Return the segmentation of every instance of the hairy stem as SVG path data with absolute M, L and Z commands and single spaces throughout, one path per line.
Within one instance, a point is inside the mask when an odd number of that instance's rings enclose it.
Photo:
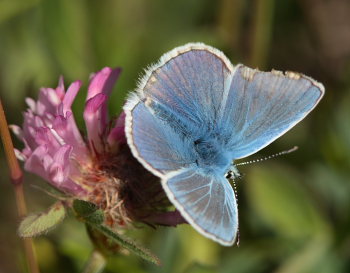
M 14 148 L 8 127 L 1 99 L 0 100 L 0 132 L 9 169 L 10 173 L 10 178 L 14 188 L 18 214 L 19 218 L 23 218 L 27 213 L 26 205 L 23 190 L 23 174 L 16 157 L 14 152 Z M 31 273 L 40 273 L 39 269 L 34 248 L 33 242 L 31 238 L 27 238 L 23 239 L 24 249 L 28 267 Z

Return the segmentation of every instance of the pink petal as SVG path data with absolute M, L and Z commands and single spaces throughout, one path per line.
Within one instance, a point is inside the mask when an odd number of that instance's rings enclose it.
M 103 151 L 103 146 L 102 139 L 104 131 L 106 127 L 106 123 L 101 117 L 101 108 L 104 103 L 107 99 L 107 95 L 100 93 L 95 96 L 87 101 L 84 112 L 84 118 L 87 129 L 88 138 L 92 150 Z
M 19 126 L 15 125 L 9 125 L 10 130 L 14 133 L 19 140 L 23 141 L 23 132 L 21 128 Z
M 33 151 L 37 146 L 37 144 L 35 139 L 36 137 L 36 130 L 33 128 L 34 124 L 34 116 L 27 112 L 27 113 L 24 114 L 25 118 L 23 126 L 23 137 L 28 145 Z
M 88 100 L 100 93 L 104 93 L 105 95 L 109 96 L 117 79 L 118 79 L 121 70 L 122 69 L 118 68 L 113 69 L 109 67 L 105 67 L 94 75 L 90 83 L 88 90 L 87 100 Z
M 29 146 L 28 146 L 26 142 L 23 143 L 25 143 L 25 148 L 22 150 L 22 154 L 27 158 L 28 158 L 32 155 L 32 151 Z
M 153 224 L 163 225 L 168 226 L 172 226 L 176 227 L 177 225 L 187 223 L 187 222 L 183 217 L 178 210 L 174 210 L 176 211 L 170 211 L 158 214 L 153 215 L 149 216 L 151 217 L 145 218 Z
M 24 161 L 32 154 L 32 151 L 28 144 L 27 140 L 24 136 L 24 134 L 22 130 L 19 126 L 15 125 L 10 125 L 9 127 L 11 130 L 17 137 L 20 140 L 24 143 L 25 147 L 22 151 L 22 152 L 14 148 L 16 156 L 19 160 Z M 35 144 L 34 144 L 35 146 L 37 145 Z
M 37 101 L 36 114 L 41 115 L 45 115 L 47 112 L 52 114 L 56 114 L 56 110 L 59 104 L 60 105 L 61 104 L 61 100 L 54 89 L 50 88 L 42 88 L 40 91 L 39 96 L 39 100 Z
M 64 145 L 59 149 L 53 158 L 53 162 L 50 167 L 49 173 L 49 177 L 52 183 L 57 187 L 62 189 L 67 192 L 67 191 L 75 195 L 81 195 L 85 193 L 85 191 L 82 187 L 75 183 L 70 179 L 70 176 L 75 167 L 70 160 L 73 148 L 69 145 Z
M 65 142 L 73 147 L 73 153 L 75 157 L 80 161 L 85 161 L 89 160 L 89 153 L 86 146 L 84 141 L 76 125 L 73 114 L 71 112 L 67 112 L 66 117 L 60 116 L 56 117 L 53 123 L 53 128 L 57 133 Z
M 58 86 L 56 88 L 56 92 L 61 101 L 62 101 L 65 95 L 64 80 L 63 76 L 60 76 Z
M 31 98 L 27 97 L 26 99 L 25 97 L 25 101 L 30 109 L 34 112 L 36 111 L 36 102 Z
M 63 114 L 65 115 L 66 112 L 71 109 L 71 107 L 76 96 L 82 84 L 82 82 L 80 81 L 74 81 L 69 87 L 64 97 L 63 102 Z
M 47 165 L 51 164 L 52 160 L 50 156 L 47 155 L 47 147 L 44 145 L 37 147 L 32 154 L 26 161 L 24 166 L 25 170 L 32 172 L 42 177 L 47 180 L 48 180 L 48 174 L 46 170 Z
M 36 131 L 36 136 L 35 140 L 38 146 L 44 145 L 46 146 L 48 150 L 47 152 L 52 156 L 53 156 L 55 152 L 61 145 L 54 135 L 52 133 L 50 129 L 46 127 L 41 127 L 43 128 L 38 128 Z
M 112 150 L 115 150 L 119 144 L 124 144 L 126 143 L 125 128 L 125 119 L 126 115 L 125 112 L 122 112 L 118 118 L 116 122 L 115 126 L 110 132 L 107 138 L 107 141 Z
M 18 160 L 25 162 L 27 159 L 27 157 L 22 152 L 17 149 L 14 149 L 15 154 Z
M 104 94 L 97 94 L 96 96 L 90 99 L 86 102 L 84 113 L 89 114 L 93 114 L 97 112 L 100 108 L 103 103 L 107 100 L 107 96 Z
M 69 178 L 67 178 L 63 183 L 57 186 L 59 188 L 63 191 L 71 194 L 75 196 L 73 197 L 77 197 L 82 196 L 82 200 L 83 199 L 86 194 L 87 193 L 85 189 L 84 189 L 79 185 L 74 182 Z
M 35 127 L 43 127 L 45 126 L 43 121 L 41 117 L 39 116 L 35 116 L 34 121 Z
M 53 158 L 47 153 L 48 151 L 47 147 L 44 145 L 38 147 L 33 153 L 26 161 L 24 166 L 26 170 L 36 174 L 40 176 L 49 182 L 54 186 L 68 193 L 73 194 L 76 196 L 82 195 L 87 192 L 78 185 L 73 182 L 69 177 L 69 169 L 71 166 L 67 159 L 69 156 L 69 148 L 65 147 L 58 151 L 58 154 Z M 65 162 L 65 166 L 61 165 Z
M 69 145 L 65 145 L 61 147 L 57 150 L 57 151 L 53 158 L 53 162 L 50 167 L 49 170 L 49 177 L 52 182 L 58 185 L 64 183 L 66 179 L 67 179 L 69 175 L 70 163 L 69 159 L 73 148 Z
M 108 98 L 112 90 L 114 85 L 119 76 L 122 69 L 118 68 L 113 69 L 109 67 L 105 67 L 100 71 L 95 74 L 92 78 L 88 90 L 87 101 L 95 97 L 99 94 L 105 94 Z M 104 131 L 105 127 L 108 123 L 108 112 L 107 101 L 105 101 L 99 110 L 100 114 L 101 130 Z

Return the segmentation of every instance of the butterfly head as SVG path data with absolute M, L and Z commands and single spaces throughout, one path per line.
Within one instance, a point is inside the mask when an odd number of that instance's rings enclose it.
M 240 176 L 242 176 L 237 167 L 237 166 L 232 163 L 230 166 L 229 170 L 227 172 L 226 171 L 225 178 L 229 179 L 233 179 L 234 180 L 240 178 L 242 177 Z

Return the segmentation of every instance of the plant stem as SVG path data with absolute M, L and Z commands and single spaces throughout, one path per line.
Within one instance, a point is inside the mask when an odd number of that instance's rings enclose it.
M 84 269 L 83 273 L 98 273 L 102 272 L 106 265 L 106 259 L 99 251 L 95 250 L 94 250 L 91 255 Z
M 10 178 L 14 188 L 18 214 L 19 217 L 22 218 L 27 214 L 27 210 L 23 190 L 23 174 L 16 157 L 14 152 L 14 148 L 8 127 L 1 99 L 0 100 L 0 132 L 8 165 L 10 172 Z M 31 273 L 40 273 L 39 269 L 34 248 L 33 242 L 31 238 L 27 238 L 23 239 L 24 249 L 28 267 Z
M 249 63 L 251 67 L 257 67 L 260 69 L 264 70 L 266 65 L 266 61 L 271 40 L 272 36 L 272 26 L 274 11 L 274 0 L 255 0 L 255 10 L 253 26 L 252 40 L 251 42 L 252 46 L 250 59 Z
M 233 50 L 231 53 L 237 54 L 241 48 L 242 43 L 241 38 L 242 27 L 244 11 L 244 0 L 221 0 L 219 5 L 218 24 L 219 33 L 226 44 L 229 48 Z

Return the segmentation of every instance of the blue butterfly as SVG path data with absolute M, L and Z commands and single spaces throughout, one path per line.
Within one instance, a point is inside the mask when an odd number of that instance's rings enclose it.
M 323 85 L 304 75 L 292 72 L 283 73 L 279 71 L 263 72 L 249 68 L 241 64 L 233 66 L 223 53 L 216 49 L 200 43 L 192 43 L 174 49 L 163 55 L 158 63 L 150 67 L 140 81 L 137 90 L 129 97 L 124 109 L 126 116 L 126 125 L 125 129 L 127 140 L 133 154 L 145 168 L 161 178 L 162 185 L 169 199 L 187 221 L 201 234 L 223 245 L 232 245 L 235 241 L 238 229 L 238 209 L 234 191 L 225 176 L 228 172 L 237 174 L 237 169 L 233 161 L 257 152 L 285 133 L 300 121 L 317 105 L 324 93 Z

